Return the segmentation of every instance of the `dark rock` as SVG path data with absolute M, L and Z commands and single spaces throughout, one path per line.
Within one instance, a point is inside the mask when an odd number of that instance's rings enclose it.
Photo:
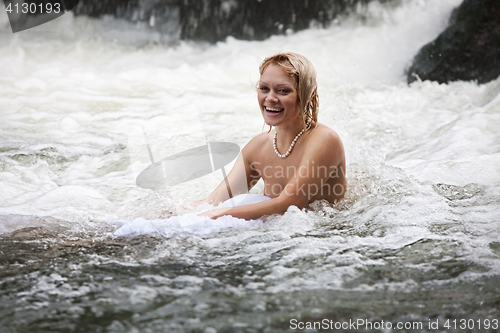
M 419 78 L 423 80 L 430 80 L 442 83 L 459 80 L 469 81 L 474 80 L 481 84 L 496 79 L 500 74 L 500 0 L 465 0 L 452 14 L 449 25 L 446 30 L 439 35 L 437 39 L 421 48 L 407 71 L 407 82 L 411 83 Z
M 288 31 L 298 31 L 309 27 L 312 21 L 319 26 L 324 26 L 340 15 L 354 10 L 359 6 L 376 0 L 231 0 L 80 0 L 74 11 L 76 15 L 86 15 L 96 17 L 104 15 L 111 15 L 133 21 L 145 21 L 159 31 L 172 31 L 172 25 L 178 25 L 180 38 L 190 40 L 198 40 L 212 42 L 223 40 L 228 36 L 248 40 L 261 40 L 277 34 L 284 34 Z M 382 2 L 389 2 L 398 0 L 378 0 Z
M 98 18 L 107 15 L 111 15 L 117 18 L 124 19 L 133 22 L 138 22 L 147 24 L 154 30 L 159 32 L 164 36 L 166 36 L 166 40 L 176 40 L 180 34 L 180 28 L 179 5 L 182 0 L 79 0 L 78 4 L 73 11 L 75 15 L 84 15 Z
M 118 18 L 122 18 L 135 21 L 150 20 L 150 16 L 155 15 L 155 8 L 170 9 L 173 7 L 178 6 L 179 0 L 80 0 L 74 11 L 75 15 L 86 15 L 92 17 L 100 17 L 106 15 L 112 15 Z
M 313 21 L 320 26 L 325 26 L 338 16 L 363 4 L 367 4 L 370 0 L 242 0 L 238 1 L 232 0 L 185 0 L 180 3 L 181 25 L 181 35 L 182 39 L 203 40 L 214 42 L 232 36 L 239 39 L 252 40 L 262 40 L 274 35 L 283 34 L 290 30 L 295 31 L 307 29 Z

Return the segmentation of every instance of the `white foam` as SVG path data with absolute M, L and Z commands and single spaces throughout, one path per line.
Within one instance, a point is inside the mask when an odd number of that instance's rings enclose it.
M 474 230 L 474 235 L 450 235 L 460 240 L 472 238 L 487 245 L 497 225 L 499 171 L 498 96 L 500 79 L 482 86 L 467 81 L 445 84 L 417 82 L 408 87 L 403 71 L 420 47 L 437 36 L 446 25 L 452 9 L 460 0 L 431 1 L 409 0 L 395 4 L 370 4 L 363 21 L 355 16 L 324 29 L 310 29 L 285 36 L 275 36 L 263 41 L 242 41 L 231 38 L 213 45 L 188 42 L 165 45 L 147 29 L 108 18 L 101 20 L 66 15 L 42 28 L 12 35 L 4 12 L 0 10 L 0 90 L 0 205 L 2 233 L 41 224 L 35 218 L 26 220 L 17 216 L 47 216 L 91 227 L 119 219 L 129 234 L 188 232 L 197 235 L 213 235 L 228 228 L 250 228 L 261 225 L 228 219 L 217 221 L 168 220 L 163 218 L 172 205 L 171 199 L 187 202 L 204 197 L 223 180 L 220 171 L 172 188 L 153 191 L 135 186 L 135 175 L 149 163 L 144 141 L 135 138 L 137 128 L 152 129 L 151 145 L 162 156 L 198 146 L 200 139 L 234 142 L 242 147 L 254 136 L 262 132 L 262 120 L 256 99 L 255 84 L 258 80 L 258 66 L 264 57 L 280 51 L 296 51 L 310 58 L 318 72 L 320 106 L 319 120 L 339 132 L 346 148 L 349 188 L 346 200 L 338 205 L 310 213 L 292 209 L 283 216 L 274 218 L 260 226 L 261 236 L 244 229 L 236 236 L 214 237 L 209 245 L 235 247 L 243 240 L 257 244 L 274 233 L 284 236 L 252 248 L 252 257 L 263 260 L 285 246 L 311 247 L 312 241 L 304 235 L 326 229 L 333 236 L 321 246 L 337 249 L 385 247 L 379 238 L 388 235 L 392 246 L 402 246 L 418 232 L 441 229 L 458 218 L 461 230 Z M 431 188 L 436 182 L 462 186 L 472 183 L 480 190 L 474 197 L 451 202 Z M 184 133 L 193 128 L 193 117 L 201 131 L 191 140 L 175 137 L 169 146 L 166 124 Z M 338 268 L 338 276 L 357 274 L 350 268 Z M 355 257 L 348 257 L 346 261 L 362 265 Z M 142 153 L 133 151 L 134 144 L 143 149 Z M 197 117 L 185 116 L 194 109 Z
M 173 216 L 167 219 L 163 219 L 147 220 L 143 218 L 138 218 L 130 221 L 122 220 L 116 221 L 119 223 L 125 223 L 113 234 L 120 236 L 159 235 L 166 237 L 170 237 L 176 234 L 183 233 L 187 233 L 202 237 L 206 237 L 219 232 L 235 229 L 255 228 L 261 226 L 263 221 L 259 219 L 255 220 L 247 220 L 233 217 L 228 215 L 213 219 L 203 216 L 198 216 L 198 213 L 207 210 L 203 210 L 196 212 L 177 216 Z M 239 195 L 222 203 L 218 208 L 241 206 L 264 201 L 270 198 L 254 194 L 247 194 L 245 195 Z

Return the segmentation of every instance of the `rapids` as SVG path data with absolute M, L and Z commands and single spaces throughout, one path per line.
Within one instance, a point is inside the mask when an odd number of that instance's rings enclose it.
M 372 3 L 322 29 L 316 27 L 261 41 L 241 41 L 230 37 L 214 45 L 184 41 L 110 17 L 94 19 L 67 14 L 38 28 L 12 34 L 5 12 L 0 10 L 0 326 L 1 332 L 294 332 L 293 323 L 371 321 L 373 327 L 359 326 L 358 331 L 391 332 L 384 324 L 421 323 L 405 332 L 437 332 L 430 323 L 438 322 L 440 328 L 461 331 L 461 320 L 465 320 L 469 332 L 496 332 L 493 320 L 500 320 L 500 133 L 500 78 L 482 86 L 472 82 L 435 83 L 419 81 L 406 85 L 404 70 L 420 47 L 440 34 L 458 0 L 406 0 L 393 4 Z M 314 211 L 302 211 L 294 207 L 253 227 L 216 230 L 199 235 L 182 232 L 166 237 L 154 234 L 123 238 L 113 234 L 125 221 L 162 219 L 191 211 L 178 206 L 205 196 L 222 180 L 221 171 L 163 190 L 142 189 L 134 184 L 138 173 L 151 163 L 147 148 L 149 143 L 155 161 L 209 141 L 230 141 L 242 147 L 263 128 L 255 91 L 260 60 L 279 51 L 295 51 L 308 57 L 317 68 L 320 100 L 319 120 L 337 131 L 345 144 L 349 185 L 346 198 L 334 206 L 318 202 Z M 253 193 L 263 190 L 259 183 Z

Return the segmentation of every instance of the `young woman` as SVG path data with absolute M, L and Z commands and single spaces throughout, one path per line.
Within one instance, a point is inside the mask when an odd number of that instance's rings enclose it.
M 226 180 L 222 182 L 207 198 L 201 201 L 216 205 L 231 198 L 229 194 L 235 195 L 248 192 L 261 177 L 264 182 L 264 195 L 270 199 L 243 206 L 218 208 L 199 214 L 213 219 L 225 215 L 246 219 L 254 219 L 267 215 L 282 214 L 292 205 L 302 208 L 316 200 L 324 199 L 332 203 L 343 197 L 346 189 L 345 158 L 342 141 L 334 131 L 326 126 L 317 122 L 319 101 L 317 91 L 316 72 L 310 61 L 303 56 L 293 53 L 282 53 L 265 59 L 260 66 L 260 80 L 258 84 L 258 102 L 264 120 L 272 129 L 255 137 L 243 148 Z

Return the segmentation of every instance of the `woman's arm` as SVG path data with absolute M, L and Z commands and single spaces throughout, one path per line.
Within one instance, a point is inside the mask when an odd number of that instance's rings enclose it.
M 251 163 L 249 161 L 253 145 L 252 141 L 246 145 L 238 156 L 236 161 L 233 167 L 225 179 L 217 186 L 215 190 L 202 201 L 215 205 L 225 201 L 236 195 L 248 192 L 255 184 L 260 179 L 260 175 L 251 167 Z

